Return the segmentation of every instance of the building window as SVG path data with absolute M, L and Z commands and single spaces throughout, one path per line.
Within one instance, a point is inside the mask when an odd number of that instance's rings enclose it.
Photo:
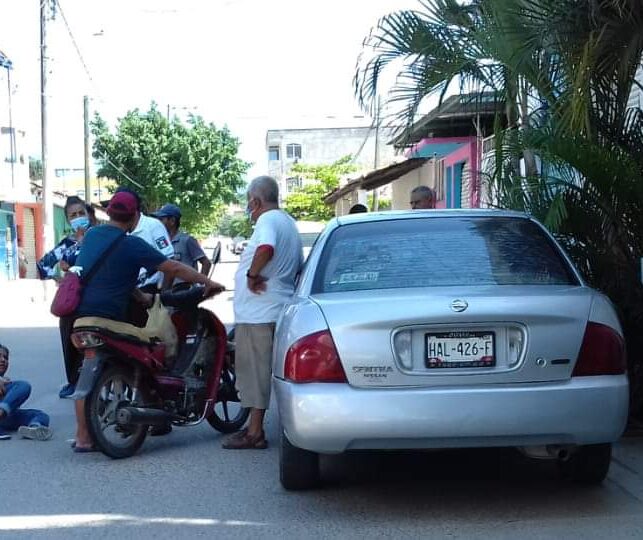
M 16 140 L 16 132 L 15 128 L 6 127 L 2 127 L 0 130 L 0 134 L 4 135 L 8 135 L 8 150 L 7 154 L 5 158 L 5 162 L 10 163 L 17 163 Z
M 269 155 L 269 161 L 279 161 L 280 159 L 280 150 L 279 146 L 270 146 L 268 151 Z
M 299 177 L 291 177 L 286 179 L 286 187 L 287 193 L 291 193 L 303 187 L 303 183 L 301 178 Z
M 287 159 L 301 159 L 302 155 L 301 145 L 299 144 L 289 144 L 286 146 L 287 154 Z

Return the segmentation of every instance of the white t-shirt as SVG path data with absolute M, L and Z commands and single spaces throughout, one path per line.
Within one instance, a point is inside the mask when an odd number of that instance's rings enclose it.
M 293 294 L 296 277 L 303 263 L 303 252 L 301 240 L 294 219 L 282 210 L 275 209 L 263 213 L 258 219 L 253 233 L 242 254 L 235 278 L 234 309 L 236 323 L 256 324 L 276 322 L 284 305 L 289 301 Z M 249 270 L 257 248 L 263 245 L 273 246 L 274 252 L 273 257 L 259 274 L 267 279 L 265 291 L 257 295 L 248 289 L 246 274 Z
M 174 254 L 174 249 L 166 228 L 158 219 L 141 214 L 139 221 L 135 229 L 131 234 L 142 239 L 169 259 L 173 258 Z M 157 272 L 148 278 L 146 270 L 142 268 L 139 273 L 138 288 L 153 284 L 157 284 L 160 288 L 163 278 L 163 273 Z

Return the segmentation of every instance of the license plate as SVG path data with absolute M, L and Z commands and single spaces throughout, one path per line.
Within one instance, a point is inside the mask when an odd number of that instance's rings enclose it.
M 426 357 L 425 364 L 428 369 L 447 368 L 458 368 L 491 367 L 495 366 L 495 337 L 493 332 L 483 332 L 453 331 L 454 332 L 426 333 Z

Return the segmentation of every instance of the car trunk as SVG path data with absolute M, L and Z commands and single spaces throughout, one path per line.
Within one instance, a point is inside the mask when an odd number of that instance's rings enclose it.
M 592 300 L 592 290 L 586 287 L 549 285 L 510 286 L 443 287 L 394 289 L 317 294 L 312 297 L 324 314 L 350 384 L 357 387 L 406 386 L 457 386 L 514 383 L 534 383 L 569 379 L 582 342 Z

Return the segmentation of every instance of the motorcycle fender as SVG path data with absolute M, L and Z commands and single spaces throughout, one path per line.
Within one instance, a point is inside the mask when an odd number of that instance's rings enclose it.
M 69 396 L 69 399 L 76 400 L 83 400 L 90 393 L 101 374 L 104 366 L 105 360 L 104 356 L 96 353 L 90 356 L 86 353 L 83 362 L 78 381 L 76 385 L 75 392 Z

